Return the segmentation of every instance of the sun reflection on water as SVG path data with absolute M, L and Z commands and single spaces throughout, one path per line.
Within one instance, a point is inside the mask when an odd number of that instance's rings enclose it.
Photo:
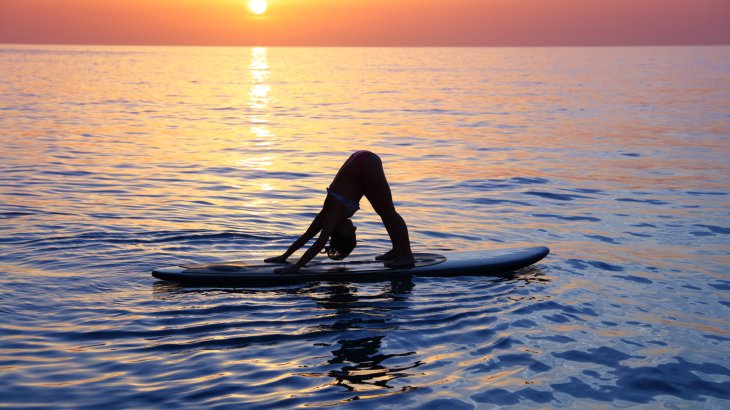
M 273 135 L 268 128 L 262 124 L 268 124 L 271 86 L 268 83 L 270 73 L 267 48 L 263 47 L 255 47 L 251 49 L 251 58 L 249 66 L 249 71 L 251 78 L 251 85 L 249 91 L 249 106 L 250 114 L 249 119 L 251 124 L 250 131 L 258 137 L 269 137 Z

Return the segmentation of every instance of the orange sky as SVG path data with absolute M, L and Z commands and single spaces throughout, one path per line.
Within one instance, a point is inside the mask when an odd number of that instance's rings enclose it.
M 730 0 L 269 0 L 269 9 L 264 17 L 253 16 L 246 7 L 247 0 L 0 0 L 0 43 L 108 44 L 315 46 L 497 46 L 730 44 Z

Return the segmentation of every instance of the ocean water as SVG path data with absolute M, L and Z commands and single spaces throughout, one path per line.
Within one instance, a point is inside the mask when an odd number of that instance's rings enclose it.
M 283 408 L 627 408 L 724 409 L 730 404 L 730 47 L 596 48 L 234 48 L 33 46 L 1 45 L 0 58 L 0 405 L 15 408 L 127 409 L 136 408 L 278 409 Z M 368 283 L 319 283 L 273 288 L 188 288 L 151 278 L 152 268 L 181 263 L 260 259 L 279 254 L 307 227 L 324 198 L 324 190 L 342 162 L 358 148 L 381 154 L 398 209 L 408 223 L 414 251 L 428 252 L 546 244 L 553 252 L 544 261 L 504 278 L 479 276 Z M 387 250 L 390 242 L 376 215 L 365 201 L 354 219 L 360 237 L 355 257 Z

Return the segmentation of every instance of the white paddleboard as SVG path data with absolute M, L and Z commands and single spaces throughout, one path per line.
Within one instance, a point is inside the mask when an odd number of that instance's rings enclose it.
M 261 264 L 253 265 L 235 261 L 216 263 L 167 267 L 154 270 L 152 274 L 155 278 L 187 284 L 206 286 L 257 286 L 285 285 L 318 281 L 379 281 L 411 276 L 440 276 L 485 275 L 489 276 L 500 275 L 534 264 L 549 254 L 548 247 L 530 247 L 461 252 L 445 252 L 441 254 L 423 253 L 415 253 L 416 263 L 414 267 L 394 269 L 385 267 L 383 261 L 377 261 L 373 258 L 357 259 L 346 261 L 330 261 L 321 257 L 312 261 L 295 274 L 276 274 L 273 270 L 286 264 Z

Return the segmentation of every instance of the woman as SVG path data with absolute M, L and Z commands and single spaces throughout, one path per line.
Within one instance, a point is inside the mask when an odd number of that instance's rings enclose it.
M 390 188 L 385 175 L 380 157 L 369 151 L 362 151 L 353 153 L 342 166 L 328 189 L 328 193 L 321 210 L 304 234 L 293 243 L 285 253 L 280 256 L 265 259 L 270 263 L 283 263 L 292 254 L 320 232 L 320 236 L 304 254 L 297 263 L 276 269 L 276 273 L 295 273 L 313 258 L 324 248 L 330 258 L 338 261 L 349 255 L 356 245 L 356 228 L 349 219 L 359 208 L 359 201 L 364 195 L 381 218 L 392 242 L 392 250 L 375 258 L 386 261 L 385 266 L 392 268 L 410 267 L 414 265 L 414 258 L 411 250 L 407 227 L 402 217 L 396 212 L 392 199 Z M 329 238 L 330 245 L 325 247 Z

